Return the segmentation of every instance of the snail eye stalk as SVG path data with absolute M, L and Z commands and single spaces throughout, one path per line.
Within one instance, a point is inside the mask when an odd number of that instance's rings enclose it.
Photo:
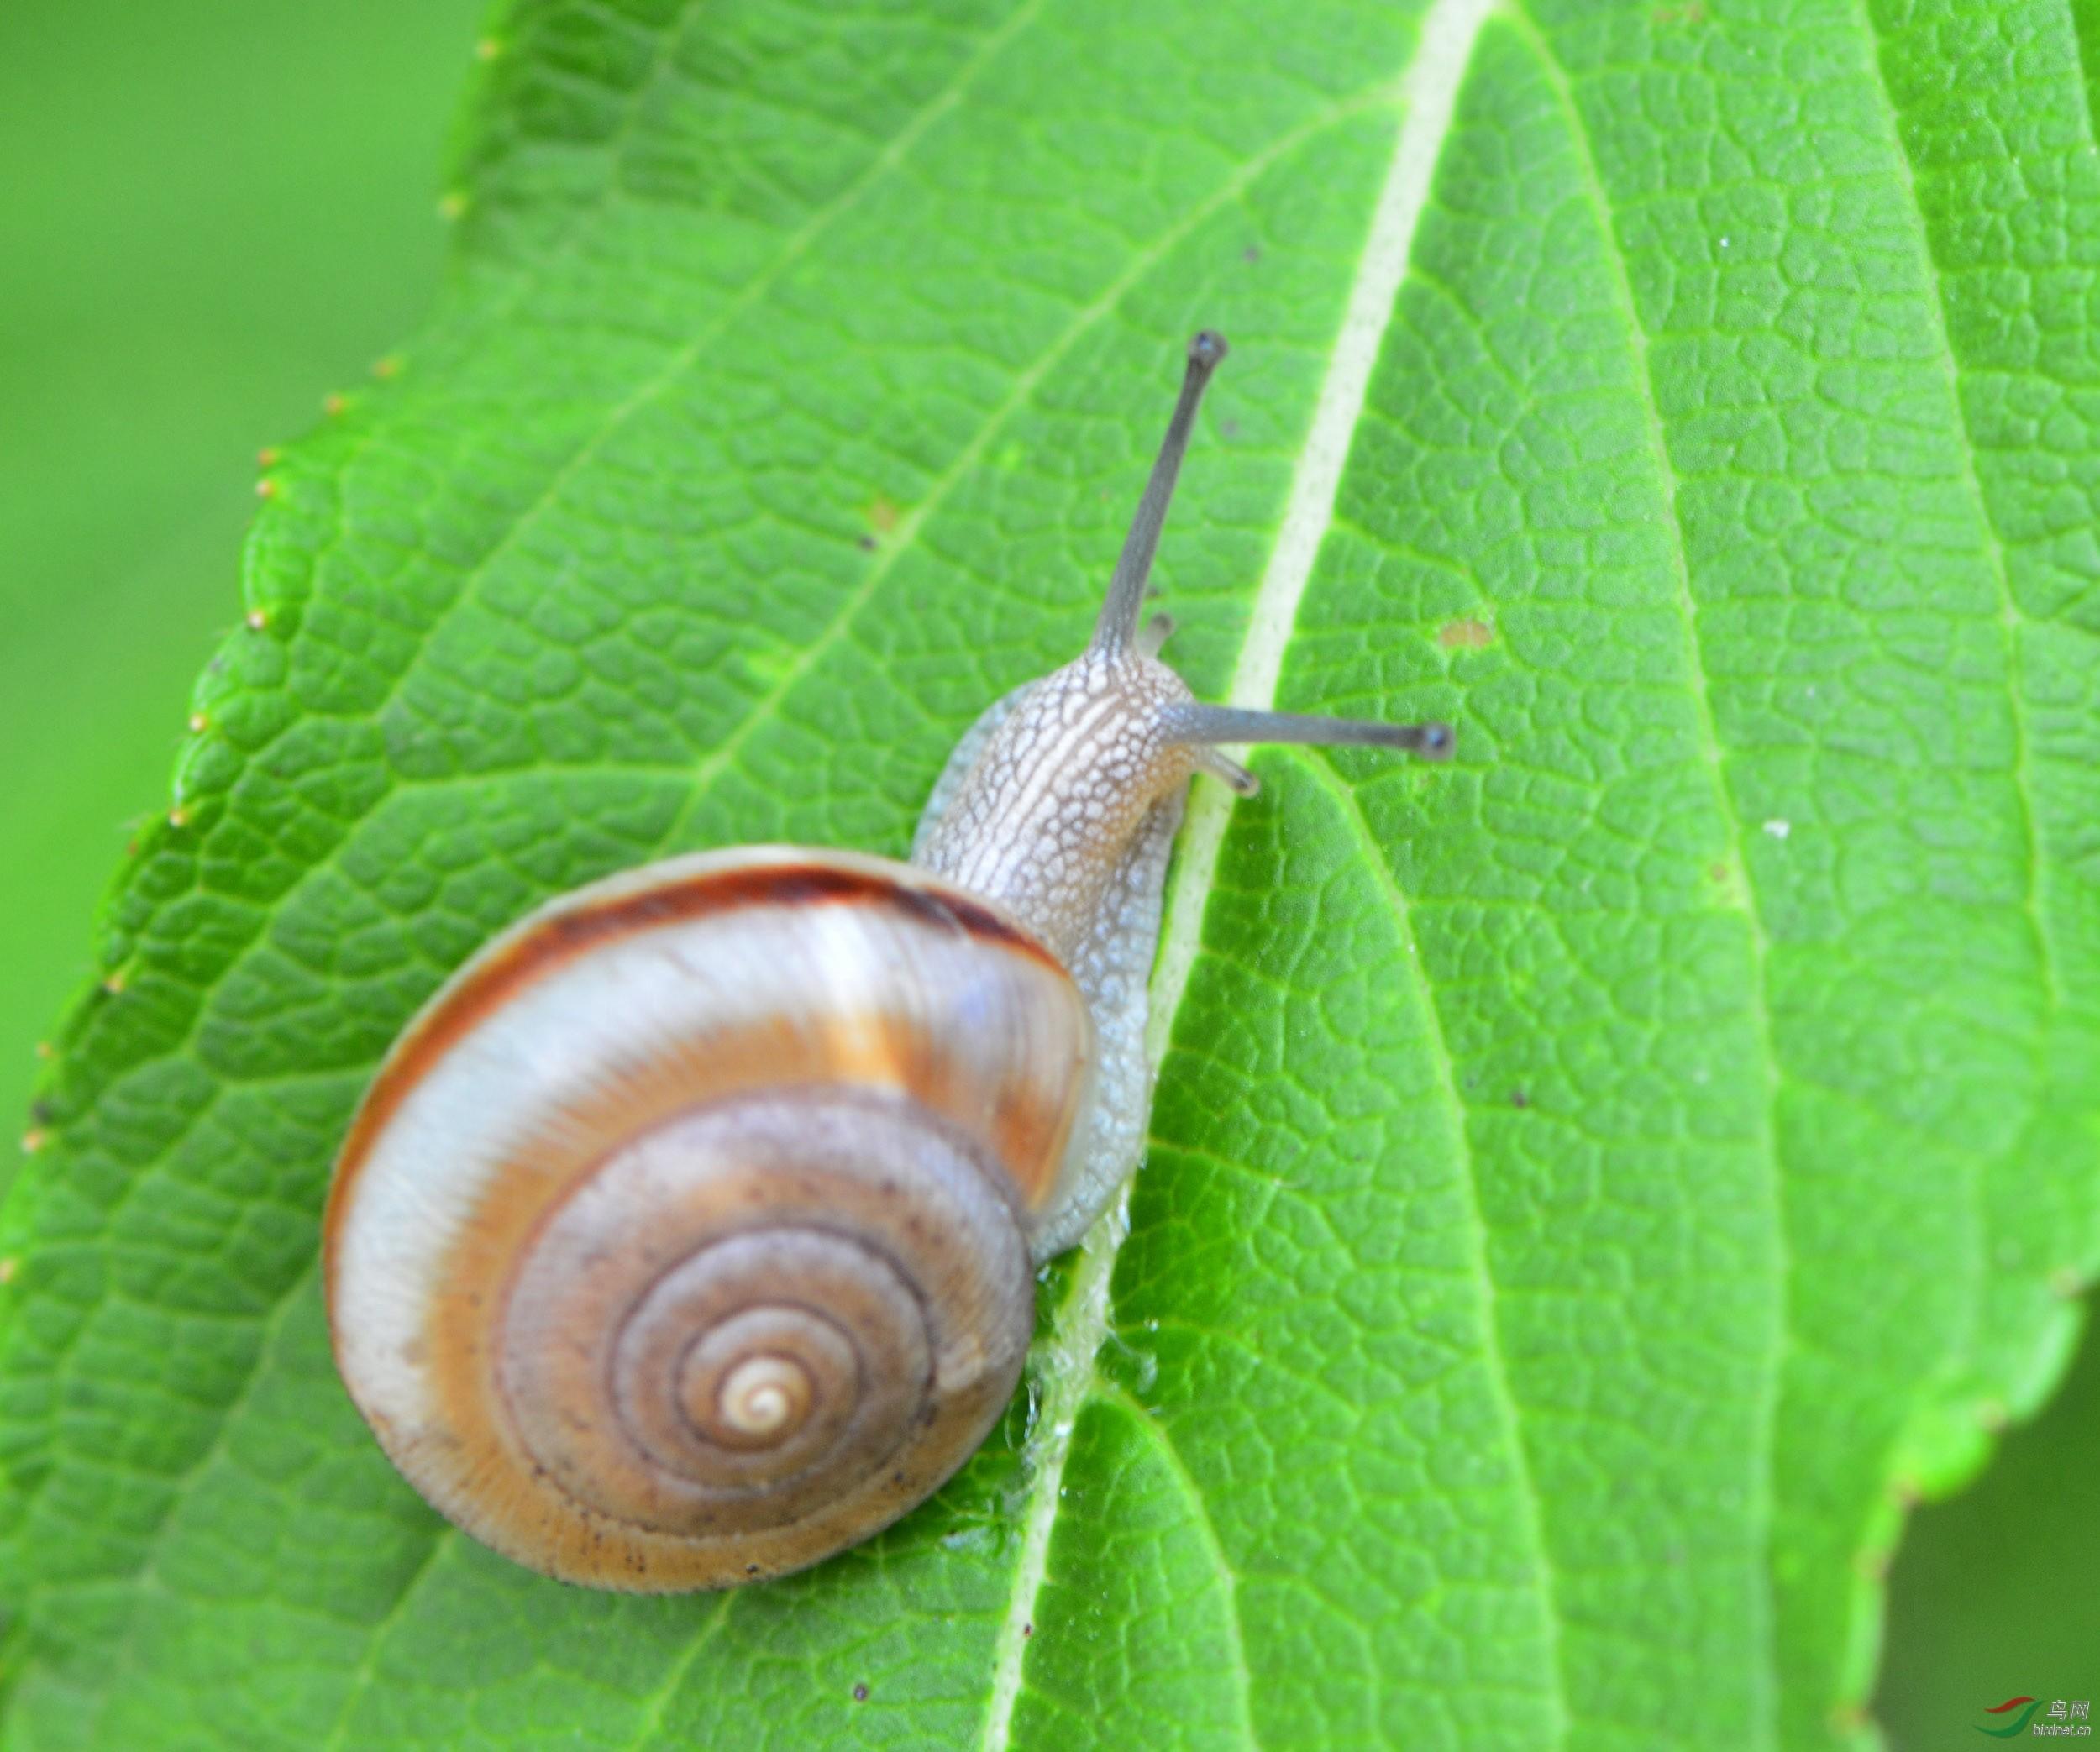
M 1170 740 L 1201 747 L 1222 743 L 1276 744 L 1289 743 L 1327 746 L 1369 746 L 1407 750 L 1430 759 L 1447 759 L 1453 751 L 1456 738 L 1450 725 L 1438 721 L 1403 723 L 1284 713 L 1193 702 L 1178 702 L 1163 708 L 1162 724 Z
M 1203 395 L 1229 349 L 1222 335 L 1204 329 L 1189 342 L 1186 370 L 1173 415 L 1117 563 L 1089 649 L 1114 658 L 1133 650 L 1147 658 L 1156 656 L 1173 624 L 1165 616 L 1141 634 L 1139 626 L 1147 582 Z M 1162 722 L 1169 740 L 1203 749 L 1200 764 L 1243 795 L 1254 795 L 1259 782 L 1242 767 L 1214 751 L 1215 744 L 1284 743 L 1371 746 L 1406 750 L 1428 759 L 1444 760 L 1452 753 L 1455 738 L 1450 725 L 1435 721 L 1408 724 L 1289 714 L 1189 702 L 1167 706 Z
M 1117 563 L 1090 646 L 1096 652 L 1116 656 L 1131 648 L 1136 637 L 1148 579 L 1202 396 L 1216 368 L 1229 351 L 1223 336 L 1205 329 L 1192 338 L 1189 346 L 1187 367 L 1175 409 Z

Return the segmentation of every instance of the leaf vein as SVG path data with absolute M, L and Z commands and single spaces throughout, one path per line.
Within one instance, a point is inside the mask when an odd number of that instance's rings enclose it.
M 1673 594 L 1683 622 L 1686 665 L 1716 812 L 1726 830 L 1735 864 L 1740 872 L 1751 968 L 1751 1017 L 1759 1044 L 1758 1062 L 1766 1084 L 1758 1152 L 1768 1166 L 1775 1267 L 1780 1280 L 1782 1314 L 1771 1335 L 1762 1399 L 1757 1408 L 1763 1459 L 1753 1504 L 1769 1551 L 1775 1518 L 1777 1414 L 1782 1367 L 1790 1329 L 1784 1310 L 1792 1276 L 1784 1216 L 1785 1190 L 1777 1113 L 1780 1088 L 1767 968 L 1769 943 L 1757 900 L 1751 863 L 1745 855 L 1744 829 L 1727 786 L 1722 745 L 1706 681 L 1704 650 L 1678 496 L 1680 482 L 1670 454 L 1657 394 L 1647 331 L 1634 294 L 1626 253 L 1569 76 L 1530 15 L 1514 5 L 1509 15 L 1541 66 L 1562 113 L 1598 223 L 1625 329 L 1634 353 L 1644 422 L 1654 467 L 1664 489 Z M 1767 1564 L 1757 1610 L 1766 1645 L 1752 1663 L 1751 1684 L 1762 1705 L 1757 1741 L 1769 1745 L 1775 1733 L 1775 1615 Z
M 1413 932 L 1410 904 L 1394 878 L 1389 861 L 1352 790 L 1325 758 L 1294 753 L 1280 757 L 1312 778 L 1337 806 L 1361 849 L 1362 859 L 1382 892 L 1402 950 L 1397 964 L 1413 969 L 1428 1041 L 1438 1104 L 1447 1109 L 1467 1199 L 1467 1221 L 1462 1225 L 1470 1256 L 1467 1273 L 1478 1292 L 1484 1364 L 1489 1388 L 1512 1457 L 1522 1531 L 1540 1579 L 1543 1638 L 1551 1657 L 1553 1745 L 1567 1745 L 1571 1730 L 1569 1689 L 1560 1633 L 1555 1563 L 1545 1535 L 1542 1503 L 1524 1438 L 1524 1419 L 1514 1392 L 1497 1309 L 1499 1292 L 1487 1251 L 1488 1225 L 1468 1121 L 1441 1016 Z

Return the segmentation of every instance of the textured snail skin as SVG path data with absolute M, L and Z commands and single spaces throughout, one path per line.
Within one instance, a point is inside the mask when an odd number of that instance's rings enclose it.
M 932 794 L 915 836 L 911 861 L 979 894 L 989 893 L 1058 950 L 1086 1000 L 1095 1026 L 1096 1059 L 1092 1090 L 1057 1193 L 1037 1216 L 1032 1235 L 1036 1258 L 1048 1258 L 1076 1243 L 1135 1169 L 1142 1155 L 1153 1089 L 1153 1066 L 1145 1049 L 1148 980 L 1159 936 L 1167 863 L 1184 814 L 1189 770 L 1187 750 L 1161 747 L 1128 706 L 1189 697 L 1186 685 L 1162 664 L 1134 654 L 1111 666 L 1093 654 L 1015 690 L 988 709 L 959 741 Z M 1052 836 L 1012 809 L 1037 768 L 1053 775 L 1036 795 L 1062 828 Z M 1115 773 L 1121 791 L 1093 807 L 1084 775 Z M 1041 877 L 1046 867 L 1060 875 L 1045 894 Z
M 929 1494 L 978 1446 L 1017 1383 L 1032 1320 L 1030 1226 L 1053 1200 L 1089 1093 L 1094 1040 L 1085 1001 L 1054 957 L 980 900 L 907 866 L 849 853 L 760 847 L 667 862 L 575 891 L 496 939 L 438 994 L 388 1056 L 339 1159 L 324 1232 L 331 1328 L 342 1377 L 391 1459 L 433 1505 L 477 1538 L 537 1571 L 594 1586 L 651 1592 L 727 1586 L 801 1567 L 878 1530 Z

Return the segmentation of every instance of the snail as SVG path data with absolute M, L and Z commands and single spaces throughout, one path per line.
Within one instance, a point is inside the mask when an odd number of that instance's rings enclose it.
M 389 1457 L 430 1503 L 467 1533 L 528 1567 L 575 1583 L 643 1592 L 730 1587 L 806 1567 L 879 1531 L 932 1493 L 978 1447 L 1014 1393 L 1032 1335 L 1036 1267 L 1078 1240 L 1140 1158 L 1152 1088 L 1142 1038 L 1168 855 L 1195 770 L 1254 789 L 1219 746 L 1260 741 L 1371 744 L 1446 756 L 1451 730 L 1247 711 L 1201 703 L 1158 655 L 1168 623 L 1139 626 L 1149 569 L 1202 395 L 1226 344 L 1208 331 L 1194 338 L 1177 406 L 1085 652 L 994 704 L 960 741 L 934 787 L 907 863 L 849 851 L 760 845 L 670 858 L 565 894 L 498 935 L 445 983 L 391 1048 L 358 1111 L 336 1163 L 323 1239 L 329 1328 L 341 1378 Z

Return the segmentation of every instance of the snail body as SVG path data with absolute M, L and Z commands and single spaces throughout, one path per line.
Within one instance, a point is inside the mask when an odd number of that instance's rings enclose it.
M 882 1529 L 935 1490 L 975 1450 L 1013 1394 L 1031 1338 L 1034 1266 L 1075 1241 L 1139 1159 L 1152 1091 L 1142 1037 L 1168 857 L 1192 773 L 1204 767 L 1245 791 L 1252 783 L 1215 745 L 1254 740 L 1354 741 L 1445 753 L 1445 728 L 1290 717 L 1200 705 L 1158 654 L 1164 623 L 1137 627 L 1149 565 L 1202 391 L 1225 348 L 1208 333 L 1193 342 L 1181 397 L 1093 639 L 1079 659 L 997 701 L 964 737 L 935 786 L 907 863 L 843 850 L 754 846 L 671 858 L 585 886 L 528 915 L 473 956 L 413 1020 L 385 1059 L 339 1157 L 323 1233 L 329 1323 L 342 1378 L 390 1457 L 432 1503 L 468 1533 L 536 1571 L 587 1585 L 649 1592 L 729 1586 L 804 1567 Z

